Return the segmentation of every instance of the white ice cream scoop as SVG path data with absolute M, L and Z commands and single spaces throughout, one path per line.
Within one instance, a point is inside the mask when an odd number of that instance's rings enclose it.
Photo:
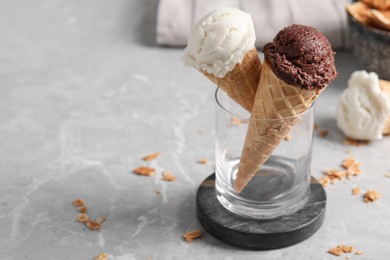
M 253 23 L 250 14 L 243 12 L 236 8 L 229 7 L 218 9 L 207 15 L 195 24 L 190 34 L 183 58 L 184 63 L 197 69 L 214 75 L 221 79 L 236 66 L 236 64 L 242 61 L 246 52 L 254 48 L 255 40 L 255 33 Z
M 379 79 L 377 74 L 373 72 L 369 73 L 365 71 L 356 71 L 351 76 L 348 82 L 348 88 L 344 90 L 338 102 L 336 118 L 338 127 L 342 130 L 347 137 L 359 140 L 377 140 L 382 139 L 384 130 L 390 115 L 390 99 L 385 90 L 381 88 Z

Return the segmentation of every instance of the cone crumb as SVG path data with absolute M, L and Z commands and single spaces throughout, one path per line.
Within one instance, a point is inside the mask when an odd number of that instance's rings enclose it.
M 381 196 L 382 195 L 378 192 L 374 190 L 370 189 L 363 195 L 363 201 L 366 203 L 377 201 Z
M 86 223 L 89 219 L 89 218 L 86 214 L 82 213 L 78 215 L 76 219 L 78 222 L 82 223 Z
M 150 167 L 145 167 L 141 166 L 139 167 L 138 167 L 132 171 L 134 173 L 139 175 L 148 176 L 153 176 L 155 172 L 155 169 Z
M 108 255 L 104 253 L 100 253 L 99 255 L 94 258 L 94 260 L 109 260 L 109 259 Z
M 191 231 L 185 233 L 183 237 L 184 237 L 185 240 L 189 243 L 190 243 L 194 240 L 200 238 L 202 235 L 200 230 L 198 229 Z
M 78 210 L 82 213 L 87 213 L 87 207 L 83 207 Z
M 336 256 L 341 256 L 344 252 L 339 248 L 332 248 L 334 249 L 329 249 L 327 252 Z
M 345 169 L 347 170 L 347 177 L 357 176 L 358 175 L 362 174 L 362 172 L 360 168 L 360 162 L 359 162 L 355 159 L 351 157 L 345 159 L 342 164 L 341 166 Z
M 87 227 L 91 230 L 99 230 L 101 228 L 101 224 L 95 221 L 88 221 L 85 223 Z
M 150 161 L 159 157 L 160 155 L 160 153 L 158 152 L 156 153 L 150 154 L 142 158 L 144 161 Z
M 319 133 L 320 137 L 326 137 L 329 133 L 329 131 L 325 130 L 321 130 Z
M 171 182 L 176 181 L 176 177 L 174 176 L 173 175 L 171 171 L 167 170 L 166 170 L 162 172 L 163 178 L 160 179 L 166 181 Z
M 360 250 L 358 250 L 353 253 L 356 255 L 361 255 L 364 253 Z
M 74 207 L 81 207 L 85 206 L 85 204 L 83 200 L 81 199 L 77 199 L 73 201 L 72 204 Z
M 201 164 L 207 164 L 208 163 L 208 159 L 206 158 L 205 158 L 198 160 L 198 163 Z
M 327 252 L 336 256 L 340 256 L 344 254 L 345 253 L 352 253 L 354 249 L 352 246 L 348 246 L 341 244 L 335 248 L 329 249 Z
M 360 194 L 360 188 L 358 187 L 354 187 L 352 190 L 352 195 L 356 195 Z

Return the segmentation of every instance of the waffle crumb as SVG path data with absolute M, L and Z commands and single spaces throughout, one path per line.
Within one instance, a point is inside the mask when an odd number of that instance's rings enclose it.
M 326 185 L 329 184 L 330 180 L 329 177 L 326 176 L 322 177 L 319 181 L 319 183 L 324 187 L 328 186 Z
M 172 172 L 168 170 L 165 170 L 162 172 L 163 178 L 160 179 L 162 180 L 171 182 L 176 181 L 176 177 L 174 176 L 173 176 Z
M 366 203 L 377 201 L 381 196 L 382 195 L 378 192 L 374 190 L 370 189 L 363 195 L 363 201 Z
M 86 214 L 82 213 L 78 215 L 76 219 L 76 220 L 81 223 L 85 223 L 90 220 L 89 219 L 89 218 Z
M 194 240 L 200 238 L 202 235 L 200 230 L 198 229 L 191 231 L 185 233 L 183 237 L 184 237 L 185 240 L 189 243 L 190 243 Z
M 109 259 L 108 255 L 104 253 L 100 253 L 99 255 L 94 258 L 94 260 L 109 260 Z
M 150 154 L 142 158 L 144 161 L 150 161 L 159 157 L 160 155 L 160 153 L 158 152 L 156 153 Z
M 208 163 L 208 159 L 206 158 L 205 158 L 198 160 L 198 163 L 201 164 L 207 164 Z
M 364 141 L 356 140 L 351 138 L 347 138 L 342 141 L 342 144 L 346 145 L 350 145 L 354 146 L 359 147 L 362 145 L 366 145 L 370 143 L 370 141 Z
M 358 187 L 354 187 L 352 190 L 352 195 L 356 195 L 360 194 L 360 188 Z
M 155 169 L 150 167 L 148 167 L 140 166 L 133 170 L 133 173 L 140 175 L 147 176 L 153 176 L 155 172 Z
M 78 210 L 82 213 L 87 213 L 87 207 L 83 207 Z
M 99 230 L 101 228 L 101 224 L 96 221 L 92 221 L 90 220 L 85 223 L 87 227 L 91 230 Z
M 345 159 L 342 164 L 341 166 L 345 169 L 347 170 L 347 175 L 352 176 L 360 175 L 362 172 L 360 168 L 360 163 L 355 159 L 351 157 Z
M 353 253 L 356 255 L 361 255 L 364 253 L 360 250 L 358 250 Z
M 328 250 L 327 252 L 336 256 L 340 256 L 345 252 L 341 251 L 343 250 L 341 249 L 337 247 L 338 248 L 333 248 Z
M 85 206 L 85 202 L 81 199 L 77 199 L 73 201 L 72 204 L 74 207 L 83 207 Z
M 352 252 L 354 248 L 351 246 L 346 246 L 342 244 L 341 244 L 337 247 L 339 248 L 345 253 L 350 253 Z
M 325 130 L 321 130 L 319 133 L 320 137 L 326 137 L 329 133 L 329 131 Z
M 339 245 L 335 248 L 329 249 L 327 252 L 334 255 L 339 256 L 340 256 L 345 253 L 353 253 L 351 252 L 355 249 L 351 246 L 348 246 L 341 244 Z

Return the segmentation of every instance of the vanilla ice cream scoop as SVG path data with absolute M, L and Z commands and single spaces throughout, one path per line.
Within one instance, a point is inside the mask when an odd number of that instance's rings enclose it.
M 201 19 L 193 28 L 190 34 L 183 58 L 185 64 L 194 67 L 199 70 L 216 76 L 222 79 L 228 72 L 232 71 L 236 64 L 242 61 L 246 52 L 254 48 L 255 40 L 255 33 L 253 23 L 250 14 L 241 11 L 232 7 L 218 9 Z
M 338 102 L 336 119 L 338 127 L 343 131 L 345 135 L 351 138 L 359 140 L 377 140 L 382 139 L 383 135 L 382 134 L 386 121 L 390 115 L 390 100 L 386 93 L 381 89 L 377 73 L 372 72 L 368 73 L 365 71 L 356 71 L 351 76 L 348 82 L 348 87 L 342 94 Z

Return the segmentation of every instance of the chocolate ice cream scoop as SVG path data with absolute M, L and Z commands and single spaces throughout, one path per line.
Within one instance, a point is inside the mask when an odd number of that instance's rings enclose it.
M 323 34 L 314 28 L 306 26 L 294 24 L 283 29 L 277 34 L 272 43 L 266 44 L 263 49 L 266 61 L 268 62 L 276 76 L 288 84 L 301 87 L 303 89 L 320 89 L 325 87 L 338 75 L 334 63 L 334 53 L 328 40 Z

